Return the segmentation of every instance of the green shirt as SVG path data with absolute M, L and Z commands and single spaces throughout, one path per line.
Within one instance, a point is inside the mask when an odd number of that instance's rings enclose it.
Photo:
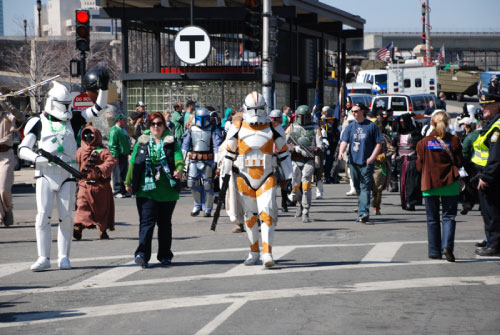
M 174 136 L 176 140 L 182 139 L 182 138 L 184 134 L 184 127 L 183 116 L 181 112 L 175 111 L 172 114 L 172 123 L 173 121 L 175 131 Z
M 452 183 L 441 187 L 430 189 L 431 190 L 422 191 L 422 195 L 425 197 L 430 196 L 458 196 L 460 191 L 459 190 L 459 183 L 460 182 L 456 181 Z
M 462 152 L 464 160 L 464 162 L 467 162 L 472 161 L 471 160 L 474 155 L 474 149 L 473 144 L 478 137 L 480 133 L 480 130 L 475 130 L 467 135 L 464 140 L 462 146 Z
M 114 158 L 118 158 L 120 156 L 124 156 L 124 155 L 128 156 L 130 152 L 130 143 L 129 136 L 117 124 L 110 129 L 108 137 L 108 146 L 111 153 Z
M 285 129 L 289 123 L 289 117 L 285 114 L 283 112 L 282 117 L 283 120 L 281 126 Z
M 154 144 L 153 151 L 151 154 L 152 168 L 155 175 L 158 167 L 160 167 L 160 176 L 159 180 L 155 180 L 156 189 L 143 192 L 142 187 L 144 184 L 144 172 L 141 177 L 142 179 L 138 190 L 135 196 L 138 197 L 148 198 L 158 202 L 178 201 L 179 197 L 179 193 L 172 188 L 168 179 L 161 166 L 160 162 L 161 152 L 159 144 Z M 184 167 L 184 161 L 181 149 L 177 142 L 174 142 L 174 154 L 175 170 L 182 172 Z M 133 150 L 130 163 L 125 182 L 125 185 L 132 185 L 132 179 L 135 160 L 140 143 L 138 141 Z M 171 134 L 169 130 L 165 130 L 164 137 Z M 150 135 L 149 131 L 147 131 L 143 134 Z M 171 171 L 172 175 L 175 171 Z

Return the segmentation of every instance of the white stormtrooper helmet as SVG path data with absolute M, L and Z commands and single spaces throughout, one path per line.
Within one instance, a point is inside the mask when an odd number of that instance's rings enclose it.
M 195 125 L 201 128 L 205 128 L 211 125 L 210 114 L 210 112 L 205 108 L 200 108 L 196 110 L 195 115 Z
M 250 124 L 262 124 L 266 123 L 267 117 L 266 106 L 266 102 L 263 96 L 259 93 L 254 91 L 247 95 L 245 99 L 244 106 L 245 109 L 244 114 L 244 120 Z
M 72 101 L 71 95 L 68 89 L 63 85 L 59 83 L 54 81 L 52 89 L 49 90 L 48 95 L 45 106 L 45 111 L 49 114 L 55 117 L 60 120 L 65 121 L 71 119 L 72 117 L 71 105 Z

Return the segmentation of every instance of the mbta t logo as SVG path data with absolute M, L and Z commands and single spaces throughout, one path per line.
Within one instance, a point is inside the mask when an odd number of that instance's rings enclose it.
M 211 48 L 210 37 L 204 29 L 196 26 L 187 26 L 180 31 L 176 36 L 174 43 L 174 47 L 176 54 L 182 62 L 189 64 L 197 64 L 203 62 L 209 54 Z

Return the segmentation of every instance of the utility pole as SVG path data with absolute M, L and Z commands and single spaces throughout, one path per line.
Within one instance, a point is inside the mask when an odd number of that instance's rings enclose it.
M 432 58 L 432 52 L 430 42 L 430 19 L 429 0 L 426 0 L 426 13 L 425 20 L 426 24 L 425 25 L 425 34 L 426 38 L 425 42 L 426 50 L 426 63 L 430 63 Z
M 271 8 L 271 0 L 263 0 L 263 13 L 262 24 L 263 28 L 262 35 L 262 94 L 265 99 L 267 106 L 267 112 L 269 112 L 274 106 L 272 95 L 272 76 L 273 78 L 272 60 L 269 53 L 269 35 L 270 31 L 269 26 L 269 22 L 272 15 Z

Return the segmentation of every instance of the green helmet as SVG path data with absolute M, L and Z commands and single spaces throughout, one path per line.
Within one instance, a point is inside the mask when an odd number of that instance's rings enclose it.
M 304 126 L 311 124 L 311 110 L 309 106 L 305 105 L 302 105 L 297 108 L 295 115 L 295 122 L 297 125 Z

